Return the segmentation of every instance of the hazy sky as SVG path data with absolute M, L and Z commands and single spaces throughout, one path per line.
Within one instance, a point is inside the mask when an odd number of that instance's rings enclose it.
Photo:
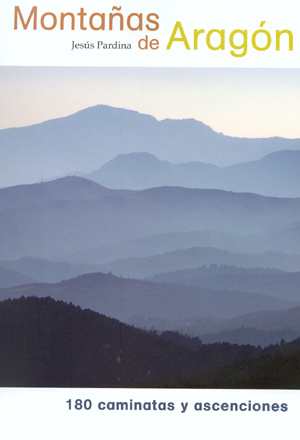
M 0 67 L 0 99 L 2 103 L 0 113 L 0 128 L 5 128 L 28 125 L 59 117 L 66 116 L 84 108 L 99 104 L 103 104 L 135 110 L 152 115 L 158 119 L 171 118 L 177 119 L 192 118 L 199 120 L 212 127 L 215 131 L 234 136 L 247 137 L 263 137 L 278 136 L 294 138 L 300 138 L 300 69 L 250 69 L 140 68 L 30 67 Z

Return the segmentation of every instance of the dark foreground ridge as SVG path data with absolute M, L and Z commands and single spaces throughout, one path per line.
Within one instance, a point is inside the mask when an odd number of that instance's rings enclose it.
M 139 387 L 143 386 L 186 387 L 225 387 L 229 382 L 232 387 L 253 387 L 268 388 L 289 387 L 300 388 L 300 339 L 286 345 L 282 340 L 281 345 L 271 346 L 264 350 L 248 345 L 241 346 L 224 343 L 205 345 L 189 338 L 185 338 L 175 333 L 158 336 L 155 332 L 145 332 L 89 310 L 83 310 L 79 307 L 49 298 L 22 297 L 14 300 L 6 300 L 0 303 L 0 386 L 53 387 Z M 254 372 L 260 381 L 251 380 Z M 243 382 L 240 377 L 241 368 L 245 379 Z

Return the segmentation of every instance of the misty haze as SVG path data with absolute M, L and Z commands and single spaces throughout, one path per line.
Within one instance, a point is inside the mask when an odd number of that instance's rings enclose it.
M 0 130 L 0 246 L 1 386 L 151 386 L 232 387 L 299 388 L 300 324 L 300 140 L 279 138 L 257 139 L 226 137 L 194 119 L 157 121 L 154 117 L 127 110 L 105 106 L 95 106 L 66 117 L 27 127 Z M 268 381 L 268 376 L 257 376 L 257 370 L 264 361 L 266 372 L 278 367 L 278 379 Z M 20 360 L 32 366 L 36 374 L 19 368 Z M 83 364 L 89 358 L 89 379 L 85 378 Z M 282 358 L 291 367 L 292 375 L 281 365 Z M 232 376 L 228 376 L 226 368 L 231 368 Z

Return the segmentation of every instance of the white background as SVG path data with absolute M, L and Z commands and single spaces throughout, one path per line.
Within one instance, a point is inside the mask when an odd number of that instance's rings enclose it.
M 205 2 L 197 0 L 180 1 L 176 0 L 153 0 L 148 3 L 135 0 L 114 2 L 105 0 L 100 2 L 95 0 L 66 0 L 60 1 L 46 0 L 35 2 L 31 0 L 7 0 L 0 3 L 0 32 L 1 44 L 0 65 L 64 66 L 164 66 L 225 67 L 300 67 L 299 47 L 300 37 L 298 6 L 297 0 L 287 0 L 283 2 L 278 0 L 229 0 L 225 1 L 219 0 Z M 133 32 L 125 29 L 121 32 L 113 31 L 104 31 L 80 30 L 77 22 L 76 31 L 54 29 L 49 31 L 43 30 L 39 23 L 37 30 L 32 30 L 32 24 L 26 29 L 13 30 L 14 6 L 19 6 L 26 21 L 33 5 L 38 7 L 38 23 L 42 14 L 46 12 L 51 12 L 59 16 L 61 12 L 71 12 L 76 15 L 83 6 L 88 16 L 95 12 L 110 14 L 113 6 L 122 6 L 121 11 L 125 18 L 132 12 L 143 13 L 145 18 L 150 13 L 158 13 L 160 26 L 158 31 L 150 32 L 145 30 Z M 183 43 L 175 43 L 170 50 L 165 50 L 176 21 L 181 21 L 188 40 L 192 47 L 193 29 L 205 29 L 205 35 L 211 29 L 225 29 L 225 51 L 213 51 L 208 49 L 203 36 L 199 38 L 199 49 L 186 51 Z M 229 34 L 236 29 L 248 29 L 248 53 L 243 57 L 237 58 L 230 55 Z M 73 40 L 82 43 L 99 41 L 98 40 L 110 43 L 117 41 L 132 44 L 132 50 L 71 50 Z M 272 43 L 270 49 L 263 51 L 255 51 L 251 45 L 251 35 L 259 28 L 261 21 L 265 21 L 264 29 L 270 32 Z M 288 51 L 283 38 L 281 51 L 275 51 L 275 30 L 290 29 L 294 36 L 294 51 Z M 146 34 L 159 40 L 161 47 L 157 50 L 141 50 L 136 46 L 140 38 L 144 38 Z
M 104 389 L 2 389 L 0 401 L 1 422 L 0 427 L 0 437 L 4 440 L 28 439 L 33 440 L 72 439 L 76 440 L 121 439 L 139 440 L 168 439 L 180 440 L 187 439 L 260 440 L 264 438 L 275 440 L 287 439 L 292 440 L 300 438 L 297 424 L 299 411 L 299 395 L 297 391 L 223 390 L 156 390 Z M 227 402 L 248 403 L 250 399 L 252 403 L 287 403 L 289 407 L 287 412 L 228 412 L 222 411 L 214 412 L 194 411 L 195 402 Z M 143 402 L 175 402 L 175 411 L 100 411 L 97 407 L 99 402 L 126 401 L 132 400 Z M 69 410 L 66 402 L 70 399 L 91 399 L 92 406 L 91 410 Z M 181 413 L 181 402 L 189 403 L 186 413 Z

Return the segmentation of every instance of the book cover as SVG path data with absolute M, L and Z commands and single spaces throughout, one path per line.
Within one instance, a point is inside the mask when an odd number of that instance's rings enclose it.
M 295 0 L 288 0 L 283 7 L 278 1 L 216 2 L 211 4 L 188 1 L 145 2 L 45 1 L 35 4 L 28 0 L 18 4 L 11 2 L 0 5 L 1 19 L 0 231 L 0 405 L 3 416 L 0 433 L 4 440 L 70 437 L 152 438 L 169 435 L 176 439 L 196 434 L 231 439 L 271 436 L 277 440 L 294 433 L 299 405 L 300 366 L 300 134 L 299 130 L 300 100 L 299 33 Z

